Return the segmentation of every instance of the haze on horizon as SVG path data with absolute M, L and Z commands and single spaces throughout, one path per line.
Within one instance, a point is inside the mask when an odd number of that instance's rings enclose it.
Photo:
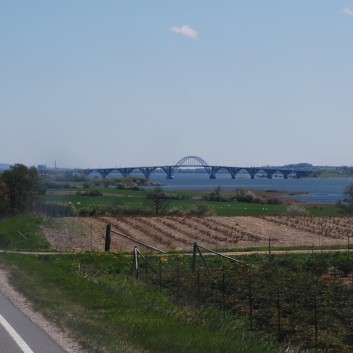
M 162 1 L 134 2 L 106 0 L 100 1 L 84 0 L 52 2 L 41 0 L 5 0 L 0 3 L 0 114 L 1 120 L 0 163 L 44 164 L 53 168 L 55 160 L 58 167 L 87 168 L 173 164 L 186 155 L 200 156 L 210 164 L 246 166 L 279 165 L 303 162 L 319 165 L 353 165 L 353 118 L 353 0 L 284 2 L 279 0 L 261 1 L 247 1 L 229 0 L 217 2 L 206 0 L 167 2 Z

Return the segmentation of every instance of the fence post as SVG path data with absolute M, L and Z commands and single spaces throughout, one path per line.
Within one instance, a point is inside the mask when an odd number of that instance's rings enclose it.
M 147 254 L 145 257 L 145 267 L 146 265 L 145 274 L 146 278 L 145 278 L 147 283 L 148 279 L 148 263 Z
M 110 231 L 111 233 L 111 225 L 109 224 L 107 224 L 106 229 L 105 246 L 105 251 L 109 251 L 110 250 L 111 236 Z
M 132 265 L 131 274 L 133 277 L 134 275 L 137 280 L 139 279 L 139 268 L 138 255 L 138 251 L 136 246 L 135 245 L 133 252 L 133 261 Z
M 223 268 L 222 277 L 222 298 L 223 314 L 223 318 L 225 318 L 226 312 L 225 294 L 225 275 L 224 270 Z
M 278 341 L 281 341 L 281 314 L 280 297 L 280 293 L 278 289 L 277 292 L 277 317 L 278 335 Z
M 180 277 L 179 270 L 179 264 L 177 264 L 176 273 L 177 289 L 177 303 L 179 302 L 180 290 L 179 286 L 180 284 L 180 280 L 179 275 Z
M 193 248 L 192 266 L 192 272 L 195 272 L 196 264 L 196 255 L 197 245 L 198 244 L 194 243 Z
M 159 257 L 159 283 L 160 293 L 162 290 L 162 264 L 161 257 Z
M 253 305 L 252 288 L 252 282 L 250 278 L 249 287 L 249 307 L 250 323 L 250 330 L 253 330 Z
M 317 301 L 315 297 L 314 302 L 314 324 L 315 330 L 314 334 L 315 346 L 315 350 L 317 353 L 318 349 L 318 327 L 317 310 Z
M 201 298 L 200 283 L 200 272 L 198 269 L 197 274 L 197 289 L 198 303 L 200 307 L 201 305 Z
M 348 237 L 347 242 L 347 255 L 349 258 L 350 244 L 350 237 L 348 234 L 347 239 Z

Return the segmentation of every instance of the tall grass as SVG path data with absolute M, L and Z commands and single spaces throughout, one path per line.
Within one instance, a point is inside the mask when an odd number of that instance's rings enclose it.
M 43 220 L 39 217 L 28 214 L 23 214 L 0 221 L 0 249 L 36 250 L 41 249 L 48 249 L 49 245 L 40 228 Z

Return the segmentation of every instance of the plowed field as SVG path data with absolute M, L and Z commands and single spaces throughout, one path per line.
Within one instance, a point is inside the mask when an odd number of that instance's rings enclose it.
M 194 242 L 209 248 L 229 248 L 262 246 L 267 245 L 270 237 L 272 246 L 306 245 L 311 246 L 342 244 L 347 244 L 348 238 L 353 236 L 353 217 L 300 217 L 270 216 L 261 218 L 248 216 L 247 217 L 127 217 L 113 218 L 109 217 L 93 218 L 65 218 L 56 220 L 54 227 L 44 229 L 47 236 L 53 247 L 59 250 L 104 249 L 105 230 L 106 224 L 110 223 L 113 229 L 137 240 L 163 250 L 172 250 L 191 249 Z M 132 250 L 135 244 L 131 241 L 113 233 L 111 246 L 111 250 Z

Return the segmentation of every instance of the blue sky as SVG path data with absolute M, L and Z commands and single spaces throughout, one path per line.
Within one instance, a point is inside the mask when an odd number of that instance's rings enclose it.
M 285 1 L 281 0 L 217 1 L 104 1 L 83 0 L 39 1 L 0 0 L 0 118 L 1 123 L 0 146 L 0 163 L 45 164 L 51 168 L 56 160 L 58 167 L 105 167 L 173 164 L 185 155 L 198 155 L 211 164 L 242 166 L 256 166 L 306 162 L 318 165 L 353 165 L 353 0 L 335 0 Z

